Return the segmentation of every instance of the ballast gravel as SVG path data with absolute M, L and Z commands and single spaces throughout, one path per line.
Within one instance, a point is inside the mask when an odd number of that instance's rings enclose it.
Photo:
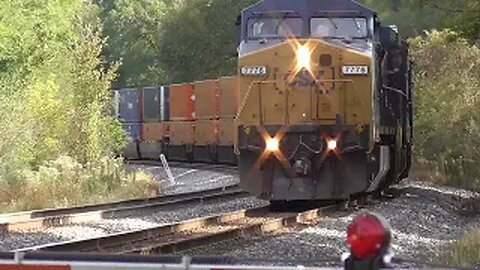
M 6 251 L 51 243 L 105 236 L 110 234 L 150 228 L 184 220 L 220 214 L 233 211 L 262 206 L 266 206 L 269 203 L 250 197 L 244 197 L 231 200 L 223 200 L 213 201 L 203 204 L 196 204 L 184 205 L 182 209 L 161 210 L 153 212 L 136 213 L 134 216 L 110 219 L 104 219 L 100 221 L 78 223 L 67 226 L 46 229 L 41 232 L 9 233 L 10 234 L 0 236 L 0 251 Z
M 238 172 L 236 168 L 231 166 L 221 165 L 195 164 L 184 164 L 170 163 L 170 169 L 174 178 L 172 183 L 168 178 L 164 168 L 160 165 L 156 166 L 131 164 L 126 166 L 128 169 L 135 170 L 140 170 L 150 174 L 159 182 L 162 189 L 162 194 L 174 194 L 192 192 L 218 188 L 226 186 L 238 184 L 239 182 Z
M 440 187 L 425 183 L 409 181 L 401 185 L 401 195 L 393 199 L 380 202 L 362 209 L 375 212 L 386 218 L 392 227 L 392 239 L 391 250 L 396 257 L 409 264 L 416 265 L 423 263 L 438 264 L 451 244 L 472 226 L 480 226 L 480 215 L 466 215 L 461 206 L 462 201 L 478 195 L 464 190 Z M 216 255 L 233 256 L 243 259 L 243 263 L 252 264 L 285 265 L 331 266 L 340 265 L 340 259 L 342 254 L 348 251 L 346 244 L 346 230 L 348 225 L 359 211 L 322 219 L 317 225 L 300 228 L 274 236 L 258 236 L 250 239 L 230 241 L 188 251 L 184 254 L 193 255 Z

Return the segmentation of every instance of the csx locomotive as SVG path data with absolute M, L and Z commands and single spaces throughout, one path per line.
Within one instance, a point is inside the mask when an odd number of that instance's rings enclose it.
M 318 200 L 347 199 L 357 195 L 379 193 L 390 185 L 407 177 L 411 162 L 412 140 L 412 65 L 408 55 L 408 46 L 399 36 L 396 27 L 383 25 L 374 11 L 354 1 L 348 0 L 264 0 L 243 10 L 237 21 L 239 39 L 238 46 L 238 69 L 240 101 L 237 117 L 238 134 L 236 148 L 239 158 L 241 187 L 263 199 L 275 202 L 298 200 Z

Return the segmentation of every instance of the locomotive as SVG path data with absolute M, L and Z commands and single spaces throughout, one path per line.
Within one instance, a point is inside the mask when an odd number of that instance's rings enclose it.
M 263 199 L 276 203 L 290 201 L 347 199 L 364 194 L 380 194 L 391 185 L 407 177 L 411 166 L 412 142 L 412 90 L 412 65 L 408 52 L 408 45 L 400 36 L 396 27 L 383 25 L 374 11 L 352 0 L 264 0 L 243 10 L 237 21 L 238 37 L 238 83 L 240 98 L 236 119 L 237 133 L 235 150 L 239 157 L 240 184 L 242 188 Z

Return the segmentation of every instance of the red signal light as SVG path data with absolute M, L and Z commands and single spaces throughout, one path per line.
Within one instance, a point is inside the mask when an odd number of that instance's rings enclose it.
M 371 259 L 377 256 L 385 255 L 389 246 L 391 238 L 390 228 L 387 222 L 381 217 L 375 214 L 369 213 L 363 213 L 356 217 L 348 227 L 347 230 L 347 240 L 350 245 L 352 256 L 356 258 L 356 259 L 365 260 Z

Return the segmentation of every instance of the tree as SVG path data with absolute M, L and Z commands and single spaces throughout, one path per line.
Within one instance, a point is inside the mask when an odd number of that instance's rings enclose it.
M 103 2 L 102 1 L 104 29 L 104 34 L 107 38 L 108 45 L 104 52 L 110 61 L 121 61 L 122 63 L 118 71 L 118 78 L 115 83 L 115 87 L 158 85 L 165 81 L 165 77 L 163 69 L 158 60 L 159 56 L 159 44 L 165 42 L 161 36 L 162 26 L 162 21 L 166 15 L 167 6 L 164 0 L 120 0 Z
M 417 4 L 420 5 L 429 6 L 441 13 L 442 17 L 444 18 L 445 26 L 456 31 L 463 37 L 473 43 L 480 39 L 480 0 L 416 0 Z
M 94 160 L 102 156 L 111 154 L 116 143 L 111 134 L 117 134 L 113 118 L 105 114 L 109 105 L 109 96 L 110 84 L 114 75 L 115 68 L 105 63 L 100 54 L 103 43 L 101 38 L 97 7 L 82 0 L 50 1 L 46 0 L 27 1 L 20 0 L 3 0 L 0 6 L 0 61 L 2 65 L 0 72 L 0 99 L 8 101 L 8 106 L 2 107 L 0 125 L 10 129 L 0 131 L 0 166 L 12 166 L 22 168 L 56 158 L 62 154 L 68 154 L 83 162 Z
M 121 60 L 122 64 L 119 70 L 119 76 L 115 84 L 116 87 L 157 85 L 175 82 L 188 81 L 231 74 L 235 71 L 236 51 L 236 36 L 235 21 L 241 9 L 258 0 L 243 0 L 239 1 L 231 0 L 154 0 L 150 1 L 122 0 L 112 2 L 103 0 L 101 4 L 104 9 L 104 16 L 105 34 L 108 38 L 108 46 L 105 53 L 110 60 Z
M 480 118 L 477 112 L 480 105 L 480 51 L 478 47 L 470 45 L 462 38 L 452 31 L 446 30 L 442 31 L 432 31 L 423 37 L 417 37 L 411 41 L 411 53 L 416 64 L 415 87 L 415 142 L 417 161 L 429 171 L 437 171 L 443 176 L 446 183 L 458 186 L 480 188 L 480 170 L 477 165 L 479 161 L 480 145 L 476 142 L 480 141 Z
M 236 50 L 237 42 L 235 21 L 241 9 L 257 1 L 253 0 L 224 0 L 220 1 L 204 0 L 188 1 L 179 9 L 172 10 L 164 23 L 163 35 L 167 41 L 160 44 L 160 60 L 166 71 L 169 81 L 175 82 L 190 81 L 233 74 L 236 66 Z
M 422 34 L 424 30 L 434 28 L 441 27 L 442 23 L 442 19 L 440 11 L 437 10 L 430 6 L 421 4 L 417 2 L 419 0 L 384 0 L 380 1 L 376 0 L 360 0 L 359 2 L 363 3 L 377 12 L 380 18 L 383 23 L 397 25 L 399 29 L 400 33 L 403 37 L 413 37 Z

